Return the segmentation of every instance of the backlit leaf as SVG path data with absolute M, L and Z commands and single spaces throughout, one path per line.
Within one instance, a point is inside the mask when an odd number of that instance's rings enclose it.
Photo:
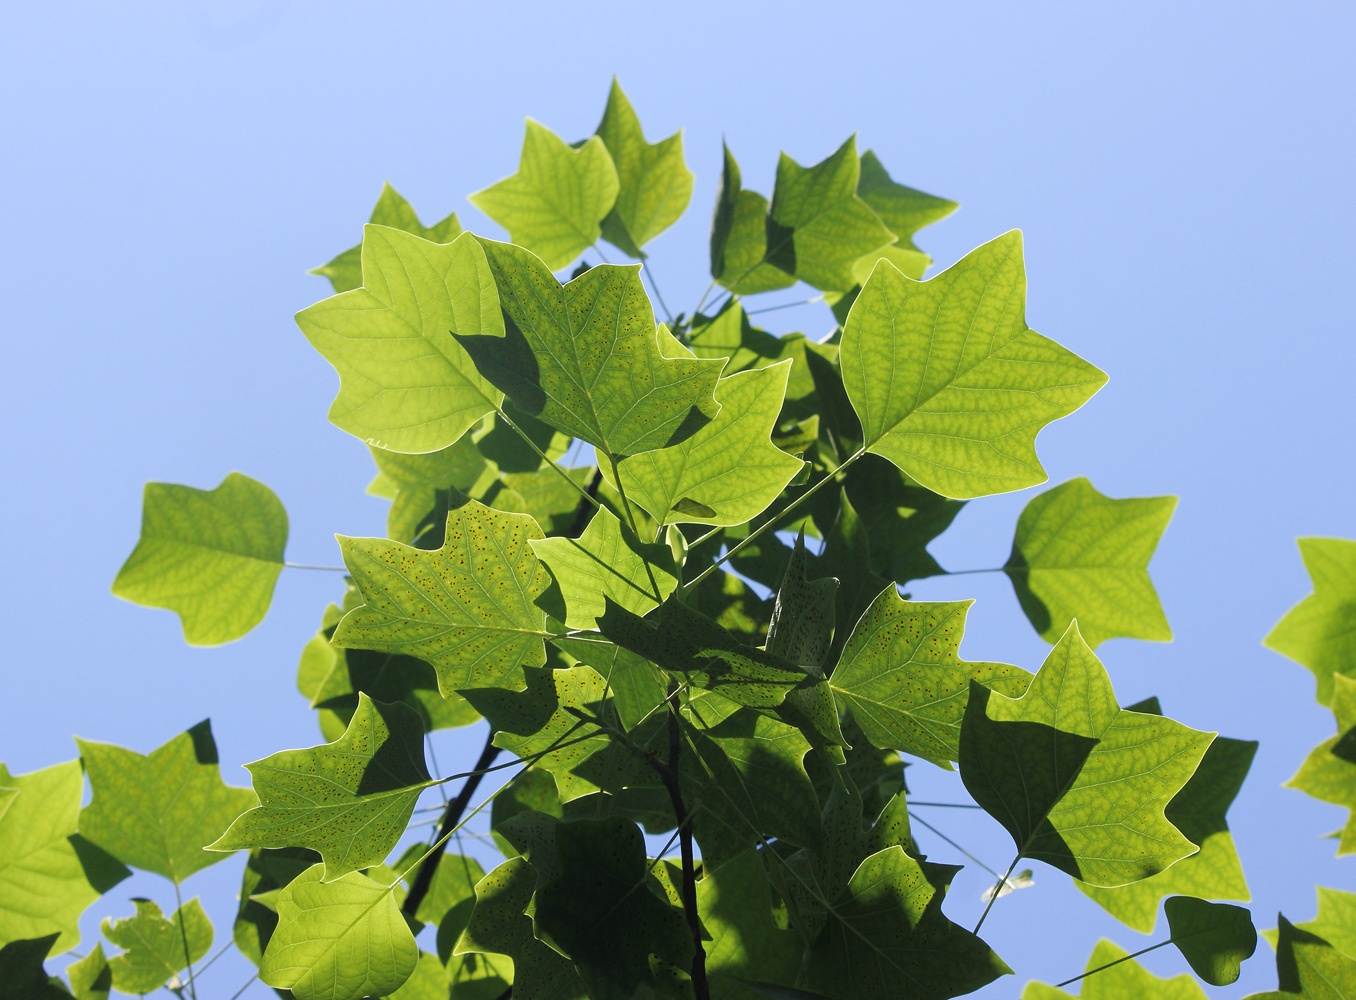
M 779 337 L 754 327 L 736 297 L 730 297 L 713 317 L 699 315 L 694 318 L 688 341 L 689 349 L 700 359 L 728 358 L 723 374 L 727 377 L 739 372 L 769 367 L 785 360 L 793 362 L 787 383 L 785 397 L 788 405 L 795 404 L 797 417 L 812 417 L 815 411 L 813 400 L 807 399 L 815 392 L 815 384 L 807 366 L 806 353 L 813 353 L 832 359 L 838 353 L 835 345 L 814 343 L 800 333 L 789 333 Z
M 873 151 L 867 150 L 861 157 L 857 195 L 872 208 L 897 239 L 896 248 L 917 251 L 912 238 L 918 230 L 949 215 L 959 207 L 955 202 L 928 194 L 893 181 Z
M 1318 905 L 1316 920 L 1296 925 L 1296 929 L 1319 936 L 1349 957 L 1356 957 L 1356 894 L 1320 886 L 1317 890 Z M 1268 931 L 1267 935 L 1275 945 L 1275 935 Z
M 386 182 L 369 220 L 372 224 L 401 230 L 436 243 L 449 243 L 463 232 L 454 212 L 431 227 L 423 227 L 410 204 Z M 362 273 L 361 248 L 360 243 L 338 255 L 326 264 L 311 270 L 307 273 L 325 276 L 329 279 L 336 293 L 360 287 L 363 283 Z
M 261 621 L 268 610 L 276 580 L 281 571 L 288 532 L 287 513 L 269 487 L 239 473 L 231 473 L 213 490 L 205 491 L 175 484 L 149 483 L 145 487 L 140 540 L 113 583 L 113 594 L 135 603 L 174 610 L 181 618 L 186 642 L 197 645 L 216 645 L 240 638 Z
M 447 245 L 437 244 L 389 227 L 366 226 L 362 254 L 363 287 L 333 296 L 297 313 L 296 322 L 309 341 L 337 370 L 342 384 L 328 414 L 333 424 L 377 447 L 400 452 L 426 453 L 449 447 L 501 401 L 501 394 L 481 376 L 453 334 L 502 336 L 504 327 L 494 283 L 479 244 L 467 233 Z
M 794 550 L 776 597 L 764 647 L 767 651 L 821 674 L 834 631 L 835 598 L 840 581 L 832 576 L 808 580 L 806 574 L 808 560 L 802 532 L 797 538 Z
M 835 602 L 835 628 L 826 663 L 836 662 L 855 625 L 888 582 L 871 570 L 871 544 L 869 535 L 845 491 L 839 489 L 839 504 L 834 520 L 825 526 L 823 551 L 813 562 L 812 569 L 816 576 L 837 578 L 840 582 Z
M 771 889 L 763 863 L 755 851 L 747 851 L 721 865 L 707 870 L 696 885 L 698 910 L 704 930 L 711 940 L 704 941 L 707 974 L 711 981 L 712 995 L 720 1000 L 733 1000 L 757 996 L 739 983 L 745 981 L 789 986 L 794 984 L 801 963 L 803 944 L 796 932 L 778 926 L 773 915 Z
M 371 452 L 378 469 L 378 476 L 368 488 L 368 492 L 393 500 L 387 521 L 389 538 L 406 543 L 414 543 L 420 522 L 435 505 L 437 491 L 452 489 L 468 493 L 487 468 L 487 463 L 472 440 L 473 431 L 469 431 L 454 443 L 438 451 L 411 455 L 371 447 Z
M 747 295 L 788 287 L 796 282 L 795 276 L 766 261 L 768 245 L 768 201 L 762 195 L 742 189 L 739 167 L 728 147 L 723 144 L 723 173 L 712 225 L 710 245 L 711 273 L 718 283 L 738 295 Z
M 101 943 L 96 943 L 86 956 L 68 965 L 65 971 L 70 983 L 71 994 L 78 1000 L 106 1000 L 112 985 L 112 971 L 104 954 Z
M 1028 503 L 1018 520 L 1012 552 L 1005 568 L 1024 610 L 1039 634 L 1049 642 L 1055 643 L 1075 617 L 1086 642 L 1094 648 L 1107 639 L 1120 636 L 1168 642 L 1173 637 L 1146 568 L 1176 505 L 1176 497 L 1113 499 L 1100 494 L 1086 478 L 1077 478 L 1037 496 Z
M 1174 896 L 1165 901 L 1164 908 L 1169 925 L 1171 938 L 1198 976 L 1212 986 L 1231 985 L 1239 976 L 1241 963 L 1254 953 L 1257 941 L 1257 934 L 1248 911 L 1244 908 L 1224 903 L 1215 903 L 1191 896 Z
M 1332 538 L 1299 538 L 1298 543 L 1305 566 L 1313 582 L 1314 592 L 1289 611 L 1264 640 L 1265 645 L 1299 662 L 1314 672 L 1317 683 L 1317 700 L 1327 706 L 1333 697 L 1333 674 L 1356 675 L 1356 541 Z
M 257 966 L 277 924 L 277 911 L 253 898 L 258 895 L 276 894 L 299 875 L 320 860 L 319 855 L 309 849 L 293 847 L 278 849 L 254 849 L 249 852 L 242 879 L 232 937 L 238 950 Z
M 961 499 L 1024 488 L 1046 480 L 1033 444 L 1040 427 L 1077 409 L 1107 381 L 1104 373 L 1027 327 L 1024 319 L 1025 281 L 1020 234 L 1014 231 L 978 248 L 947 270 L 924 283 L 907 278 L 887 261 L 878 263 L 853 306 L 842 337 L 840 362 L 848 395 L 863 427 L 865 448 L 893 462 L 919 483 L 942 495 Z
M 1107 940 L 1100 940 L 1090 957 L 1086 969 L 1090 971 L 1115 962 L 1119 963 L 1082 980 L 1078 997 L 1082 1000 L 1206 1000 L 1206 996 L 1194 978 L 1184 973 L 1169 979 L 1158 979 L 1127 955 L 1125 950 Z M 1067 1000 L 1074 995 L 1040 982 L 1030 982 L 1022 993 L 1021 1000 Z
M 404 832 L 421 791 L 432 784 L 423 757 L 423 728 L 417 715 L 405 705 L 376 703 L 364 694 L 342 739 L 319 747 L 284 751 L 248 765 L 261 804 L 240 816 L 210 849 L 308 847 L 322 854 L 326 879 L 331 882 L 350 872 L 381 864 Z
M 618 717 L 625 729 L 629 730 L 635 726 L 666 698 L 665 679 L 661 672 L 648 660 L 613 643 L 590 637 L 556 637 L 553 642 L 559 649 L 591 667 L 603 678 L 613 698 Z
M 220 779 L 217 750 L 207 719 L 146 756 L 117 746 L 76 739 L 93 792 L 93 802 L 80 812 L 80 831 L 84 836 L 130 866 L 157 873 L 179 883 L 198 870 L 225 859 L 225 855 L 204 850 L 242 813 L 258 803 L 251 790 L 227 786 Z
M 213 928 L 196 896 L 166 920 L 156 903 L 143 899 L 134 899 L 136 916 L 118 920 L 104 919 L 102 929 L 105 938 L 125 951 L 108 959 L 113 987 L 122 993 L 149 993 L 174 980 L 172 986 L 178 986 L 177 974 L 192 964 L 200 962 L 210 949 L 213 938 Z
M 1342 806 L 1349 810 L 1348 820 L 1340 835 L 1338 856 L 1356 852 L 1356 761 L 1351 753 L 1342 751 L 1343 741 L 1356 726 L 1356 681 L 1344 674 L 1333 674 L 1331 678 L 1333 686 L 1330 704 L 1336 718 L 1338 733 L 1311 751 L 1296 774 L 1286 783 L 1286 787 L 1295 788 L 1323 801 Z
M 1322 937 L 1294 926 L 1280 914 L 1276 954 L 1279 989 L 1273 992 L 1254 994 L 1246 1000 L 1293 1000 L 1297 997 L 1307 1000 L 1349 1000 L 1356 995 L 1356 960 L 1340 951 Z

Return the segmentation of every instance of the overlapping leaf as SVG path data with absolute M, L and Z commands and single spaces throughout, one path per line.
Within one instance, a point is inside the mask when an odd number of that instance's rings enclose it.
M 441 450 L 425 454 L 404 454 L 371 447 L 371 452 L 379 473 L 368 487 L 367 493 L 391 499 L 392 504 L 387 521 L 389 538 L 406 543 L 414 543 L 421 520 L 434 508 L 438 491 L 454 490 L 469 493 L 489 466 L 472 439 L 474 431 L 469 431 L 454 443 Z
M 1336 948 L 1322 937 L 1293 925 L 1281 914 L 1276 945 L 1279 989 L 1272 992 L 1253 994 L 1246 1000 L 1345 1000 L 1356 995 L 1356 960 Z
M 892 249 L 918 252 L 912 238 L 918 230 L 949 215 L 959 207 L 956 202 L 937 197 L 893 181 L 873 151 L 867 150 L 861 157 L 857 195 L 875 211 L 897 240 Z
M 58 936 L 55 932 L 37 939 L 23 939 L 9 942 L 0 947 L 0 1000 L 68 1000 L 71 995 L 57 978 L 50 976 L 44 966 L 44 961 Z
M 831 644 L 834 628 L 835 600 L 840 581 L 832 576 L 808 580 L 806 574 L 808 562 L 803 532 L 797 538 L 796 544 L 776 596 L 764 647 L 767 652 L 781 657 L 821 674 Z
M 1350 957 L 1356 957 L 1356 894 L 1320 886 L 1317 890 L 1317 915 L 1315 920 L 1296 925 L 1296 929 L 1310 933 L 1322 938 L 1338 950 Z M 1275 944 L 1277 939 L 1275 932 L 1268 932 L 1267 937 Z
M 728 146 L 723 145 L 723 172 L 712 225 L 710 244 L 711 274 L 719 284 L 740 296 L 788 287 L 796 282 L 796 276 L 766 261 L 768 246 L 768 201 L 761 194 L 742 189 L 740 169 Z
M 699 359 L 728 358 L 723 374 L 727 377 L 739 372 L 769 367 L 785 360 L 793 362 L 786 386 L 785 399 L 799 417 L 812 418 L 815 411 L 813 400 L 807 398 L 815 392 L 815 384 L 807 366 L 806 353 L 812 353 L 831 359 L 837 355 L 836 344 L 815 344 L 800 333 L 791 333 L 778 337 L 754 327 L 737 297 L 730 297 L 713 317 L 699 315 L 694 318 L 687 345 Z
M 598 239 L 602 222 L 616 204 L 620 188 L 617 170 L 602 137 L 593 137 L 574 150 L 544 126 L 528 118 L 518 173 L 468 197 L 469 201 L 509 231 L 512 242 L 529 249 L 544 260 L 551 270 L 560 270 Z
M 1072 624 L 1019 700 L 973 683 L 961 728 L 959 761 L 962 778 L 973 799 L 1009 830 L 1021 856 L 1044 861 L 1092 885 L 1120 886 L 1157 874 L 1198 850 L 1164 815 L 1164 809 L 1192 776 L 1214 737 L 1163 717 L 1119 709 L 1104 669 Z
M 197 645 L 216 645 L 240 638 L 261 621 L 268 610 L 277 576 L 281 572 L 289 527 L 285 510 L 269 487 L 239 473 L 231 473 L 214 490 L 204 491 L 176 484 L 150 483 L 145 486 L 140 540 L 113 583 L 113 594 L 136 603 L 173 610 L 181 617 L 186 642 Z
M 1353 740 L 1350 735 L 1356 726 L 1356 681 L 1343 674 L 1333 674 L 1332 679 L 1333 686 L 1330 704 L 1336 718 L 1338 733 L 1311 751 L 1296 774 L 1286 783 L 1286 787 L 1298 789 L 1320 800 L 1342 806 L 1349 810 L 1349 817 L 1340 835 L 1338 851 L 1339 856 L 1356 852 L 1356 754 L 1351 747 Z
M 197 871 L 225 858 L 223 854 L 205 851 L 241 813 L 258 803 L 251 790 L 226 786 L 220 778 L 217 752 L 209 722 L 205 720 L 146 756 L 117 746 L 76 739 L 93 792 L 93 800 L 81 813 L 79 823 L 81 834 L 128 865 L 159 874 L 178 883 Z
M 1195 979 L 1185 973 L 1169 979 L 1161 979 L 1153 975 L 1128 956 L 1125 950 L 1107 940 L 1100 940 L 1090 956 L 1086 968 L 1089 972 L 1115 962 L 1113 966 L 1088 977 L 1082 984 L 1078 996 L 1082 1000 L 1206 1000 L 1206 996 Z M 1074 995 L 1040 982 L 1030 982 L 1024 990 L 1020 1000 L 1068 1000 Z
M 103 935 L 125 951 L 108 959 L 113 987 L 123 993 L 134 994 L 149 993 L 172 981 L 174 988 L 178 986 L 177 974 L 206 956 L 213 939 L 213 928 L 198 899 L 194 897 L 166 920 L 156 903 L 143 899 L 135 899 L 136 916 L 114 921 L 106 917 L 102 924 Z
M 350 872 L 381 864 L 404 832 L 420 792 L 432 784 L 423 756 L 423 728 L 417 715 L 405 705 L 378 703 L 363 694 L 344 737 L 333 743 L 307 749 L 283 751 L 248 765 L 261 804 L 240 816 L 210 849 L 308 847 L 322 854 L 326 879 L 331 882 Z
M 454 212 L 430 227 L 423 226 L 412 207 L 390 184 L 386 182 L 369 219 L 370 224 L 397 229 L 436 243 L 449 243 L 463 231 Z M 360 244 L 341 253 L 327 263 L 308 272 L 329 278 L 336 293 L 355 289 L 363 285 L 361 253 L 362 249 Z
M 855 625 L 888 582 L 871 570 L 871 542 L 867 531 L 845 491 L 840 488 L 837 509 L 831 523 L 820 525 L 824 529 L 824 546 L 820 556 L 814 560 L 813 571 L 817 576 L 837 578 L 840 582 L 835 601 L 834 613 L 835 617 L 834 634 L 827 656 L 827 664 L 836 662 Z
M 337 645 L 415 656 L 434 665 L 444 695 L 465 687 L 504 684 L 518 689 L 520 666 L 545 663 L 545 615 L 533 602 L 545 592 L 551 581 L 529 545 L 544 536 L 531 517 L 496 511 L 468 499 L 448 513 L 443 547 L 433 552 L 379 539 L 339 538 L 346 565 L 360 588 L 365 604 L 347 613 L 334 634 Z
M 1356 541 L 1332 538 L 1299 538 L 1298 543 L 1305 566 L 1313 582 L 1314 592 L 1289 611 L 1264 640 L 1267 646 L 1299 662 L 1314 672 L 1317 683 L 1317 699 L 1326 706 L 1332 699 L 1334 674 L 1356 676 Z
M 112 987 L 112 971 L 104 954 L 101 942 L 97 944 L 82 958 L 68 965 L 65 970 L 69 981 L 71 994 L 78 1000 L 106 1000 Z
M 481 376 L 453 334 L 502 336 L 504 327 L 494 283 L 479 245 L 469 233 L 439 245 L 393 228 L 366 226 L 362 248 L 363 287 L 330 297 L 298 313 L 295 320 L 309 341 L 337 370 L 342 386 L 329 411 L 330 420 L 342 429 L 378 447 L 400 452 L 425 453 L 449 447 L 500 402 L 501 394 Z
M 244 870 L 232 935 L 235 945 L 244 956 L 258 966 L 278 921 L 276 910 L 253 897 L 258 895 L 262 898 L 274 896 L 294 879 L 320 860 L 319 855 L 309 849 L 293 848 L 250 850 Z
M 1077 409 L 1107 381 L 1103 372 L 1028 328 L 1024 320 L 1025 281 L 1020 234 L 1014 231 L 977 248 L 952 267 L 924 283 L 909 279 L 887 261 L 878 263 L 853 306 L 842 338 L 840 361 L 848 396 L 862 424 L 865 448 L 892 461 L 920 484 L 947 497 L 966 498 L 1024 488 L 1046 480 L 1033 444 L 1040 427 Z
M 1077 478 L 1039 495 L 1029 502 L 1018 519 L 1012 552 L 1004 570 L 1011 580 L 1024 612 L 1044 639 L 1055 643 L 1075 617 L 1086 642 L 1094 648 L 1106 639 L 1120 636 L 1168 642 L 1173 637 L 1146 568 L 1176 505 L 1176 497 L 1111 499 L 1098 492 L 1086 478 Z
M 721 865 L 708 868 L 696 885 L 698 910 L 703 928 L 711 940 L 704 941 L 707 973 L 713 996 L 725 1000 L 751 1000 L 759 995 L 742 984 L 747 982 L 786 987 L 793 987 L 802 961 L 803 943 L 795 931 L 779 927 L 773 917 L 771 888 L 764 866 L 757 853 L 748 850 Z

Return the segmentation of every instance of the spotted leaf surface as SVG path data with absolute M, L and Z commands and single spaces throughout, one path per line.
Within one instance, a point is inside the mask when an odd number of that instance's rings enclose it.
M 821 673 L 832 640 L 834 628 L 835 598 L 839 583 L 838 578 L 826 577 L 809 580 L 806 575 L 808 560 L 802 531 L 797 540 L 776 597 L 764 647 L 766 651 Z
M 1298 543 L 1305 566 L 1313 582 L 1314 592 L 1289 611 L 1265 639 L 1265 645 L 1306 666 L 1316 675 L 1318 701 L 1327 706 L 1333 697 L 1333 674 L 1356 676 L 1356 541 L 1333 538 L 1300 538 Z
M 421 791 L 432 784 L 423 756 L 423 727 L 418 716 L 405 705 L 377 703 L 364 694 L 343 737 L 334 743 L 307 749 L 284 751 L 248 765 L 261 805 L 241 815 L 210 849 L 306 847 L 321 853 L 327 882 L 383 862 L 402 835 Z
M 433 665 L 444 696 L 462 688 L 504 685 L 516 690 L 522 687 L 521 667 L 545 663 L 545 614 L 533 603 L 552 582 L 529 544 L 544 537 L 532 517 L 497 511 L 469 499 L 448 513 L 443 546 L 432 552 L 381 539 L 339 538 L 346 565 L 362 593 L 363 605 L 350 611 L 340 622 L 333 640 L 337 645 L 414 656 Z

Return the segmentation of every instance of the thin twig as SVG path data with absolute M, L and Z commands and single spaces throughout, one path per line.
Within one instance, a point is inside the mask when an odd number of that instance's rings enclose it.
M 942 832 L 920 817 L 909 810 L 908 815 L 978 865 L 997 879 L 1003 878 L 997 872 Z M 909 803 L 914 806 L 922 803 Z
M 776 305 L 754 310 L 746 310 L 745 314 L 750 316 L 768 312 L 780 310 L 824 301 L 823 296 L 819 296 L 809 299 Z
M 194 981 L 195 977 L 187 936 L 185 915 L 183 911 L 183 903 L 178 879 L 174 878 L 174 885 L 177 907 L 177 916 L 183 944 L 188 976 L 187 984 L 193 999 L 197 1000 L 196 986 Z
M 976 804 L 958 803 L 949 803 L 925 801 L 911 801 L 907 804 L 911 806 L 921 806 L 966 809 L 981 809 L 982 807 Z
M 642 270 L 649 279 L 651 287 L 665 314 L 668 323 L 671 327 L 674 321 L 672 312 L 668 308 L 658 287 L 653 274 L 652 266 L 648 264 L 642 265 Z
M 1083 973 L 1056 985 L 1056 990 L 1116 965 L 1172 943 L 1171 938 L 1163 941 Z
M 567 482 L 580 493 L 596 508 L 599 504 L 586 490 L 553 460 L 549 458 L 531 438 L 509 418 L 502 408 L 498 408 L 496 412 L 531 448 L 539 457 L 542 461 L 546 462 Z
M 284 567 L 298 569 L 337 572 L 347 572 L 346 567 L 339 567 L 319 565 L 300 564 L 289 562 L 283 562 Z
M 999 878 L 984 910 L 972 933 L 978 935 L 979 930 L 996 900 L 999 896 L 999 891 L 1006 884 L 1021 856 L 1020 852 L 1013 860 L 1006 873 Z
M 253 982 L 259 978 L 258 972 L 256 972 L 232 996 L 229 1000 L 237 1000 Z

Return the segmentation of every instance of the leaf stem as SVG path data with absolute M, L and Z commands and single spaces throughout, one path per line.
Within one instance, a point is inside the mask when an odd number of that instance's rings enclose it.
M 248 979 L 232 996 L 229 1000 L 237 1000 L 245 991 L 249 986 L 259 978 L 259 973 L 257 972 Z
M 621 498 L 624 512 L 633 536 L 639 544 L 641 539 L 631 506 L 625 492 L 616 457 L 609 453 L 607 457 L 610 463 L 616 488 Z M 653 598 L 658 603 L 663 603 L 663 596 L 657 582 L 649 561 L 642 554 L 641 558 L 653 590 Z
M 229 949 L 235 945 L 233 939 L 225 944 L 199 968 L 189 981 L 189 985 L 192 985 L 197 975 L 198 977 Z
M 674 321 L 672 311 L 667 307 L 653 274 L 652 267 L 647 263 L 642 265 L 642 271 L 649 280 L 651 287 L 665 314 L 668 323 L 671 327 Z
M 909 806 L 916 806 L 968 809 L 982 809 L 980 805 L 961 803 L 949 803 L 925 801 L 910 801 Z
M 1004 572 L 1005 570 L 1001 568 L 974 569 L 954 571 L 943 570 L 942 574 L 935 574 L 933 575 L 943 575 L 947 576 L 954 575 L 963 575 L 980 574 Z
M 568 532 L 568 537 L 575 538 L 580 537 L 587 526 L 590 502 L 596 510 L 599 504 L 596 498 L 602 479 L 601 469 L 595 468 L 594 474 L 590 479 L 583 498 L 577 506 L 575 515 Z
M 1056 985 L 1054 988 L 1058 989 L 1083 979 L 1096 973 L 1110 968 L 1123 962 L 1128 961 L 1146 953 L 1165 946 L 1173 942 L 1171 938 L 1150 946 L 1106 964 L 1090 970 Z
M 548 457 L 537 445 L 504 411 L 502 407 L 497 407 L 496 412 L 531 448 L 539 457 L 543 461 L 547 462 L 559 475 L 592 504 L 596 509 L 599 505 L 598 501 L 587 490 L 571 477 L 553 460 Z
M 191 955 L 187 937 L 185 916 L 179 882 L 176 877 L 173 881 L 176 898 L 178 922 L 184 949 L 184 953 L 188 975 L 187 985 L 194 1000 L 197 1000 L 195 977 Z
M 701 315 L 701 310 L 711 292 L 716 286 L 716 280 L 713 279 L 703 293 L 693 313 L 694 321 L 696 316 Z
M 949 837 L 909 809 L 908 815 L 968 858 L 973 861 L 987 872 L 1001 881 L 1004 877 Z M 912 803 L 916 805 L 923 803 Z
M 730 559 L 776 523 L 780 518 L 816 493 L 828 483 L 836 481 L 837 475 L 866 453 L 864 446 L 843 462 L 834 473 L 826 476 L 779 512 L 769 519 L 721 556 L 691 581 L 682 585 L 685 592 L 696 586 L 719 567 L 723 563 Z
M 710 1000 L 710 990 L 706 975 L 706 959 L 702 938 L 701 924 L 697 906 L 691 820 L 692 816 L 684 803 L 680 786 L 679 771 L 682 737 L 678 709 L 673 700 L 677 692 L 677 685 L 670 681 L 668 695 L 668 762 L 663 768 L 656 768 L 668 792 L 678 829 L 682 867 L 682 893 L 684 913 L 691 934 L 694 952 L 690 972 L 696 1000 Z
M 766 307 L 755 310 L 746 310 L 744 314 L 750 316 L 768 312 L 806 305 L 824 301 L 823 295 L 808 299 Z
M 337 567 L 320 565 L 300 564 L 289 562 L 284 562 L 283 567 L 290 568 L 309 570 L 340 572 L 347 572 L 346 567 L 340 566 Z
M 1011 875 L 1022 856 L 1019 852 L 1014 858 L 1006 873 L 999 878 L 984 910 L 972 933 L 977 935 L 994 903 L 999 896 L 999 891 Z

